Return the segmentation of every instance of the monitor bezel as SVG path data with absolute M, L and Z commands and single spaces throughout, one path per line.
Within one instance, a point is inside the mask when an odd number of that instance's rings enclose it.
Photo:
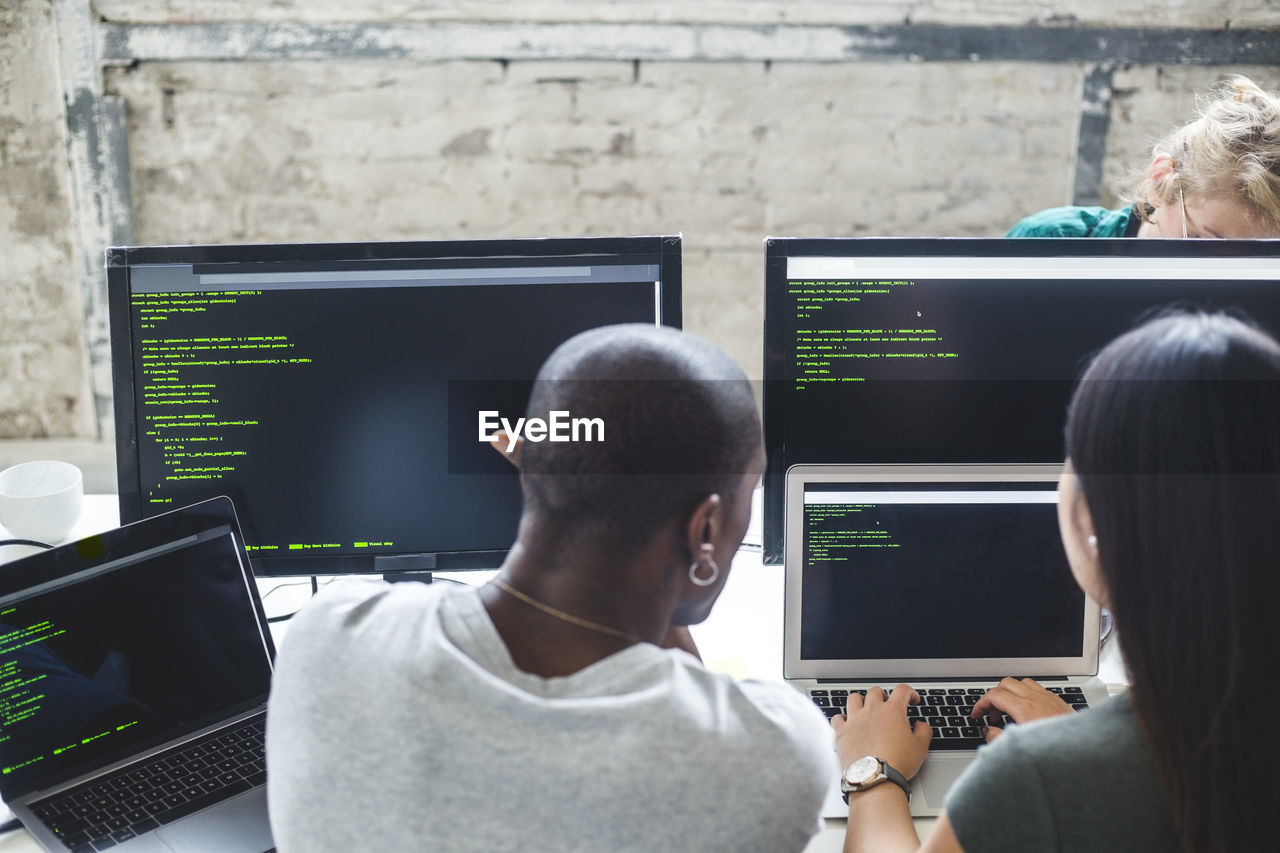
M 184 547 L 203 537 L 231 535 L 247 598 L 251 602 L 268 673 L 274 671 L 277 650 L 243 539 L 242 530 L 232 501 L 223 495 L 165 511 L 143 519 L 82 538 L 8 563 L 0 577 L 0 599 L 26 599 L 38 594 L 39 588 L 63 584 L 82 576 L 128 568 L 146 560 L 138 556 L 160 548 L 168 550 Z M 57 787 L 77 777 L 119 763 L 125 763 L 172 738 L 172 733 L 161 735 L 91 761 L 88 765 L 75 764 L 3 792 L 11 802 L 37 791 Z M 193 735 L 235 717 L 264 708 L 269 694 L 263 693 L 248 698 L 211 716 L 197 721 L 185 734 Z
M 808 659 L 801 657 L 801 623 L 804 560 L 802 556 L 803 502 L 805 488 L 812 484 L 847 483 L 941 483 L 1006 484 L 1018 483 L 1056 486 L 1063 465 L 1010 463 L 995 465 L 937 465 L 919 464 L 897 465 L 794 465 L 785 473 L 788 552 L 784 574 L 784 677 L 858 680 L 932 678 L 999 678 L 1012 672 L 1044 677 L 1097 676 L 1100 653 L 1100 605 L 1085 595 L 1080 655 L 1055 657 L 874 659 Z
M 763 335 L 764 339 L 762 407 L 767 468 L 763 478 L 762 513 L 762 561 L 767 565 L 782 565 L 785 555 L 785 470 L 794 464 L 822 464 L 834 460 L 793 458 L 787 454 L 785 435 L 780 435 L 785 401 L 786 327 L 779 320 L 786 308 L 787 262 L 790 257 L 870 257 L 1061 258 L 1273 258 L 1280 261 L 1280 239 L 1261 240 L 1080 238 L 786 237 L 766 237 L 763 242 L 765 258 Z M 1039 459 L 1020 461 L 1049 463 L 1062 460 Z
M 140 480 L 133 355 L 133 331 L 130 310 L 130 271 L 134 266 L 152 264 L 317 263 L 460 260 L 618 257 L 644 255 L 658 258 L 660 281 L 658 314 L 662 325 L 682 329 L 682 238 L 679 234 L 654 236 L 486 239 L 467 240 L 268 244 L 209 244 L 111 247 L 105 250 L 119 510 L 122 524 L 158 515 L 145 513 Z M 257 576 L 319 576 L 491 569 L 501 564 L 509 548 L 421 553 L 392 552 L 374 555 L 250 556 L 250 562 Z

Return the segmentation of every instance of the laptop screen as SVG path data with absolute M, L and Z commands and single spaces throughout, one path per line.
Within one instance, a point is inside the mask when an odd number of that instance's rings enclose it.
M 267 699 L 271 674 L 270 651 L 231 527 L 221 526 L 120 556 L 120 536 L 132 528 L 78 542 L 28 560 L 67 564 L 66 550 L 81 549 L 79 569 L 0 596 L 0 793 L 7 799 L 69 779 L 256 706 Z
M 1080 674 L 1090 653 L 1085 640 L 1090 607 L 1070 571 L 1060 539 L 1057 518 L 1056 482 L 1042 465 L 1037 478 L 996 474 L 968 479 L 940 475 L 924 466 L 905 477 L 840 477 L 837 466 L 834 473 L 817 477 L 789 476 L 787 593 L 788 675 L 846 677 L 860 673 L 888 677 L 1005 674 Z M 797 659 L 808 671 L 791 672 Z M 857 662 L 845 671 L 837 666 Z

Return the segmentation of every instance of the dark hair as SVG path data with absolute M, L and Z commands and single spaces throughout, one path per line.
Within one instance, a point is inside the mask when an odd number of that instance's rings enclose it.
M 604 425 L 604 442 L 525 443 L 521 458 L 526 506 L 556 539 L 569 540 L 583 536 L 606 537 L 611 545 L 626 549 L 640 545 L 664 522 L 690 512 L 713 492 L 730 504 L 738 480 L 761 453 L 761 426 L 748 381 L 731 359 L 707 341 L 672 329 L 643 325 L 618 325 L 587 331 L 567 341 L 551 355 L 538 374 L 528 408 L 529 417 L 547 418 L 551 411 L 566 411 L 574 417 L 600 418 Z
M 1131 675 L 1132 706 L 1153 756 L 1182 847 L 1189 851 L 1244 851 L 1270 835 L 1280 797 L 1280 731 L 1257 718 L 1258 702 L 1275 705 L 1280 641 L 1273 610 L 1280 599 L 1280 344 L 1244 321 L 1220 314 L 1180 313 L 1156 318 L 1115 340 L 1093 360 L 1072 400 L 1066 430 L 1067 449 L 1093 520 L 1101 570 Z

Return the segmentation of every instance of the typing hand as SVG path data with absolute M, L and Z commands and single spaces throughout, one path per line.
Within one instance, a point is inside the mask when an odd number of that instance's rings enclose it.
M 1018 723 L 1058 715 L 1072 713 L 1072 708 L 1061 698 L 1030 678 L 1020 680 L 1005 677 L 998 685 L 989 691 L 975 704 L 972 714 L 974 718 L 980 718 L 994 710 L 1002 712 Z M 990 726 L 985 736 L 988 743 L 1003 733 L 1002 727 Z
M 917 773 L 926 756 L 933 729 L 924 721 L 917 721 L 913 729 L 907 719 L 906 710 L 908 704 L 919 703 L 920 697 L 913 688 L 900 683 L 888 697 L 880 687 L 869 688 L 865 699 L 856 693 L 849 694 L 846 715 L 837 715 L 831 718 L 842 768 L 862 756 L 872 755 L 886 762 L 909 779 Z

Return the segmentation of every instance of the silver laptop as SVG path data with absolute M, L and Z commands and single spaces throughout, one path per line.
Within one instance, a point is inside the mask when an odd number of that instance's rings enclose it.
M 230 500 L 219 497 L 4 565 L 0 576 L 0 795 L 41 845 L 51 851 L 119 850 L 123 853 L 206 851 L 260 853 L 273 847 L 266 810 L 263 728 L 274 650 Z
M 1059 538 L 1055 491 L 1061 466 L 1007 465 L 796 465 L 786 473 L 784 676 L 831 716 L 842 711 L 849 691 L 907 683 L 920 691 L 923 702 L 911 712 L 934 727 L 929 756 L 912 784 L 911 811 L 916 817 L 940 814 L 946 792 L 982 744 L 979 726 L 968 716 L 975 700 L 1005 676 L 1034 677 L 1083 712 L 1107 696 L 1098 675 L 1100 606 L 1083 595 L 1073 580 Z M 835 779 L 823 816 L 848 816 Z

